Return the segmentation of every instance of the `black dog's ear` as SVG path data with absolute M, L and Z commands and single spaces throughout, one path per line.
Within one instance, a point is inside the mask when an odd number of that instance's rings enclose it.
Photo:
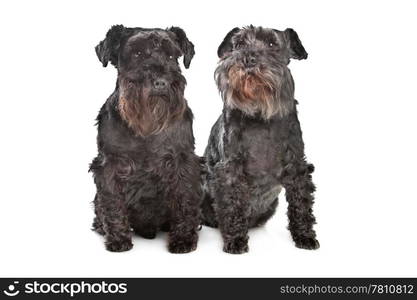
M 168 29 L 168 30 L 175 34 L 177 44 L 178 44 L 180 48 L 183 53 L 183 61 L 185 68 L 189 68 L 192 59 L 195 53 L 193 42 L 189 41 L 184 30 L 179 27 L 172 27 Z
M 98 44 L 95 48 L 96 53 L 99 59 L 103 66 L 103 68 L 107 66 L 109 61 L 115 66 L 117 66 L 118 57 L 120 46 L 121 41 L 126 29 L 123 25 L 113 25 L 107 33 L 105 39 Z
M 308 58 L 308 54 L 304 48 L 297 34 L 293 29 L 289 28 L 287 28 L 284 32 L 287 42 L 289 47 L 290 57 L 299 60 Z
M 236 27 L 229 31 L 228 33 L 225 37 L 222 42 L 219 46 L 217 52 L 219 58 L 223 57 L 224 54 L 231 51 L 233 47 L 231 39 L 240 29 Z

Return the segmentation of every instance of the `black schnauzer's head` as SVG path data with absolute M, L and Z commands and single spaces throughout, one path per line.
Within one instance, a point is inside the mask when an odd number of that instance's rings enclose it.
M 168 126 L 170 122 L 180 117 L 185 110 L 184 90 L 186 82 L 178 63 L 178 57 L 183 56 L 184 67 L 188 68 L 194 55 L 194 46 L 188 39 L 184 31 L 178 27 L 172 27 L 165 30 L 161 29 L 127 28 L 121 25 L 116 25 L 109 30 L 105 39 L 96 46 L 96 53 L 105 68 L 110 61 L 117 69 L 118 73 L 119 99 L 118 108 L 122 118 L 134 132 L 136 135 L 145 136 L 158 133 Z
M 287 67 L 291 58 L 300 59 L 307 59 L 307 53 L 293 28 L 283 31 L 251 26 L 242 28 L 234 28 L 228 33 L 218 48 L 219 64 L 215 72 L 215 79 L 224 101 L 227 106 L 241 110 L 247 114 L 253 116 L 258 115 L 266 120 L 276 114 L 284 116 L 290 112 L 294 106 L 293 96 L 294 86 L 290 71 Z

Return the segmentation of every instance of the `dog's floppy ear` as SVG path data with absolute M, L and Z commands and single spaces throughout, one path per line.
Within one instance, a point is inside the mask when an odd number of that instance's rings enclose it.
M 220 45 L 219 46 L 217 52 L 219 58 L 223 57 L 224 54 L 231 51 L 233 47 L 231 39 L 240 29 L 236 27 L 227 33 L 227 34 Z
M 193 42 L 189 41 L 184 30 L 179 27 L 172 27 L 168 29 L 168 30 L 175 34 L 177 44 L 178 44 L 183 54 L 183 61 L 185 68 L 189 68 L 192 59 L 195 53 Z
M 113 25 L 106 34 L 106 38 L 98 44 L 95 48 L 96 53 L 99 59 L 103 66 L 103 68 L 107 66 L 109 61 L 115 66 L 117 66 L 119 50 L 121 41 L 126 29 L 123 25 Z
M 305 59 L 307 58 L 308 54 L 304 48 L 297 34 L 293 29 L 289 28 L 287 28 L 284 32 L 288 45 L 290 54 L 290 57 L 298 60 Z

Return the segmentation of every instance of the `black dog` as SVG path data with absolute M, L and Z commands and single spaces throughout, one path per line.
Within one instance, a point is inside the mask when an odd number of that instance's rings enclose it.
M 224 251 L 230 253 L 242 253 L 248 251 L 248 228 L 262 225 L 273 215 L 278 203 L 278 195 L 283 185 L 288 203 L 289 229 L 298 248 L 315 249 L 319 246 L 313 226 L 315 219 L 312 212 L 314 185 L 311 179 L 313 165 L 306 163 L 302 134 L 297 116 L 293 79 L 287 66 L 291 58 L 304 59 L 308 57 L 295 31 L 291 29 L 283 31 L 250 26 L 242 29 L 235 28 L 228 33 L 218 49 L 220 61 L 215 73 L 216 82 L 224 102 L 223 112 L 213 127 L 205 153 L 208 169 L 205 178 L 205 194 L 203 206 L 204 224 L 214 227 L 219 226 L 224 240 Z
M 185 253 L 196 249 L 198 236 L 197 231 L 200 223 L 201 185 L 199 178 L 201 168 L 199 159 L 194 153 L 194 139 L 192 129 L 192 114 L 183 95 L 186 81 L 182 75 L 177 60 L 182 54 L 185 67 L 188 68 L 194 53 L 194 47 L 181 28 L 175 27 L 165 30 L 160 29 L 126 28 L 121 25 L 112 27 L 96 48 L 97 55 L 104 67 L 110 62 L 117 68 L 118 76 L 115 90 L 102 107 L 97 118 L 98 128 L 98 155 L 93 161 L 90 168 L 94 175 L 97 192 L 94 202 L 96 216 L 92 228 L 105 237 L 108 251 L 126 251 L 132 247 L 132 230 L 137 234 L 146 238 L 154 238 L 159 230 L 169 231 L 169 251 L 175 253 Z

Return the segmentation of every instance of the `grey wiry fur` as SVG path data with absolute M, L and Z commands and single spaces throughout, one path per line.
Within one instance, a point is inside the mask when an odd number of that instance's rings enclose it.
M 207 172 L 205 176 L 205 194 L 203 206 L 204 224 L 215 227 L 219 226 L 224 240 L 224 251 L 231 253 L 242 253 L 248 251 L 248 229 L 265 223 L 274 213 L 278 203 L 278 193 L 284 186 L 288 203 L 289 228 L 296 245 L 301 248 L 314 249 L 319 247 L 313 227 L 315 220 L 312 211 L 314 185 L 310 179 L 314 167 L 306 162 L 301 130 L 297 115 L 293 79 L 287 66 L 291 58 L 304 59 L 307 55 L 296 33 L 291 28 L 284 31 L 251 26 L 242 29 L 234 28 L 225 38 L 218 50 L 220 61 L 215 73 L 216 82 L 224 102 L 223 112 L 213 127 L 205 153 Z

